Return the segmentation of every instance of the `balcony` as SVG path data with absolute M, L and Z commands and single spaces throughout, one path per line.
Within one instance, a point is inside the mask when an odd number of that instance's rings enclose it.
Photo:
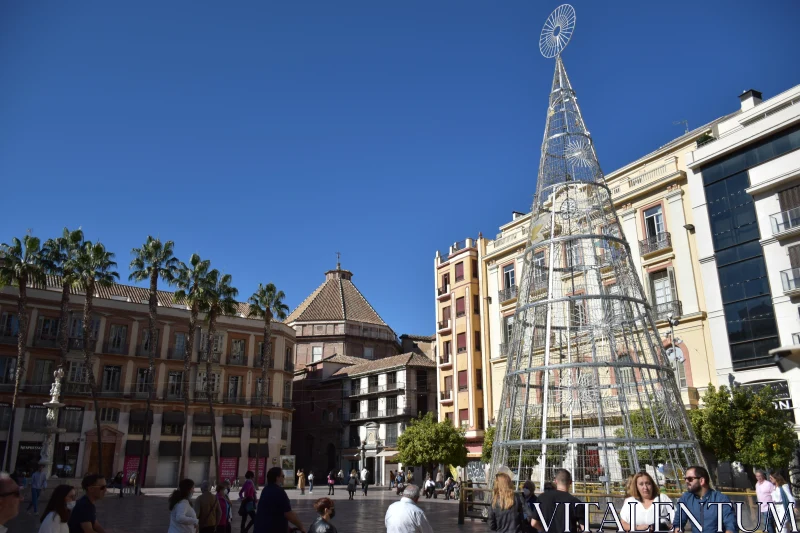
M 228 396 L 224 398 L 224 403 L 234 405 L 248 405 L 249 401 L 243 396 Z
M 794 236 L 792 235 L 800 234 L 800 206 L 783 212 L 772 215 L 770 217 L 772 228 L 772 233 L 780 238 Z
M 512 285 L 503 289 L 499 291 L 499 300 L 501 304 L 505 303 L 514 299 L 517 297 L 517 289 L 516 285 Z
M 291 360 L 287 360 L 285 361 L 284 370 L 287 372 L 294 372 L 294 365 L 292 361 Z
M 217 401 L 218 392 L 214 391 L 208 393 L 203 390 L 195 390 L 192 399 L 195 402 L 207 402 L 210 395 L 212 402 Z
M 99 393 L 101 397 L 110 398 L 120 398 L 124 396 L 124 392 L 119 389 L 104 389 Z
M 25 387 L 25 391 L 32 394 L 49 394 L 53 383 L 33 383 Z M 11 385 L 11 390 L 13 390 L 13 382 Z
M 245 354 L 239 353 L 232 353 L 227 362 L 228 364 L 240 366 L 246 366 L 247 363 Z
M 404 390 L 405 388 L 405 383 L 401 382 L 395 382 L 393 383 L 388 383 L 384 385 L 380 386 L 380 388 L 384 391 L 391 391 Z
M 784 293 L 789 296 L 795 296 L 800 295 L 800 268 L 795 268 L 781 271 L 781 276 Z
M 142 344 L 139 345 L 137 345 L 136 352 L 136 356 L 143 357 L 150 357 L 150 347 Z M 159 358 L 159 354 L 157 348 L 153 356 L 155 358 Z
M 452 402 L 453 398 L 452 391 L 448 390 L 446 391 L 440 391 L 440 401 L 443 402 Z
M 672 250 L 671 235 L 669 232 L 662 232 L 657 234 L 650 236 L 640 241 L 639 240 L 640 252 L 643 257 L 664 251 Z
M 179 348 L 169 347 L 167 354 L 167 359 L 174 360 L 183 360 L 185 356 L 186 347 Z
M 449 353 L 442 355 L 439 356 L 439 365 L 442 366 L 448 366 L 452 364 L 451 358 Z
M 183 401 L 184 397 L 182 392 L 174 392 L 170 393 L 168 392 L 165 397 L 165 400 L 170 401 Z
M 62 384 L 62 392 L 66 394 L 73 395 L 87 395 L 91 394 L 90 385 L 84 382 L 68 382 Z
M 449 319 L 444 319 L 446 320 L 439 321 L 437 331 L 440 332 L 440 333 L 451 329 L 451 320 Z
M 18 341 L 18 337 L 17 333 L 12 331 L 8 329 L 3 329 L 5 330 L 0 330 L 0 344 L 9 344 L 16 345 Z
M 152 400 L 153 399 L 155 398 L 155 390 L 151 391 L 153 392 L 145 391 L 137 391 L 132 393 L 132 396 L 137 399 L 147 399 L 149 396 Z
M 680 300 L 673 300 L 673 301 L 656 304 L 653 308 L 654 317 L 656 321 L 664 321 L 669 320 L 671 314 L 674 319 L 680 317 L 682 313 L 682 305 Z
M 59 342 L 56 336 L 47 336 L 45 337 L 38 337 L 34 339 L 34 346 L 41 348 L 59 348 Z
M 442 299 L 450 293 L 450 288 L 449 284 L 444 286 L 437 289 L 437 298 L 442 298 Z
M 83 338 L 68 338 L 68 350 L 82 352 L 84 348 Z M 96 350 L 96 339 L 90 339 L 90 350 Z
M 205 351 L 201 351 L 198 356 L 199 362 L 208 362 L 209 358 L 208 357 L 208 353 Z M 210 361 L 212 363 L 220 363 L 220 352 L 212 352 L 212 355 Z
M 128 355 L 128 347 L 127 343 L 123 342 L 117 342 L 111 341 L 103 344 L 103 353 L 109 354 L 113 354 Z

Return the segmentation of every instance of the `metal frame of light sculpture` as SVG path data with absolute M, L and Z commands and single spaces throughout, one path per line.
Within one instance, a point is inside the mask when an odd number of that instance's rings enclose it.
M 658 483 L 680 482 L 687 467 L 705 464 L 682 403 L 680 391 L 631 256 L 631 249 L 625 240 L 589 134 L 560 55 L 573 33 L 575 16 L 572 6 L 562 5 L 548 17 L 539 43 L 542 55 L 556 59 L 530 228 L 542 228 L 530 237 L 525 252 L 493 450 L 492 472 L 510 469 L 518 483 L 531 479 L 542 484 L 559 468 L 567 468 L 577 483 L 596 483 L 611 492 L 639 470 L 648 470 Z

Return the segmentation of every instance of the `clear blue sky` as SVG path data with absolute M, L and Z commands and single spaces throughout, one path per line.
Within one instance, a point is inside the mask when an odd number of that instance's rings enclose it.
M 538 37 L 545 18 L 559 3 L 528 0 L 283 1 L 221 2 L 195 1 L 138 2 L 10 0 L 0 3 L 0 175 L 3 208 L 0 241 L 23 235 L 28 228 L 43 239 L 77 226 L 115 252 L 125 279 L 131 250 L 151 234 L 174 240 L 181 259 L 196 251 L 230 274 L 245 300 L 260 282 L 276 282 L 292 309 L 320 283 L 341 250 L 343 267 L 354 271 L 354 282 L 397 333 L 434 333 L 434 251 L 478 232 L 493 236 L 514 210 L 528 211 L 534 189 L 553 62 L 538 55 Z M 768 98 L 800 82 L 798 59 L 800 1 L 734 1 L 612 2 L 576 0 L 577 29 L 563 57 L 607 173 L 683 133 L 672 121 L 686 119 L 692 128 L 737 109 L 740 91 L 754 87 Z

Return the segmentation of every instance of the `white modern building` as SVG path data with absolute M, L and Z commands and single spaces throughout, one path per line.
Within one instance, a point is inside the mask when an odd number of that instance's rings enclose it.
M 792 400 L 800 398 L 800 368 L 782 374 L 769 352 L 776 348 L 800 343 L 800 176 L 800 89 L 799 85 L 763 102 L 759 91 L 749 90 L 740 95 L 741 111 L 713 125 L 711 136 L 698 142 L 698 147 L 687 155 L 689 195 L 696 234 L 697 247 L 718 383 L 758 388 L 768 384 L 776 390 L 779 407 L 791 411 L 795 421 L 800 419 Z

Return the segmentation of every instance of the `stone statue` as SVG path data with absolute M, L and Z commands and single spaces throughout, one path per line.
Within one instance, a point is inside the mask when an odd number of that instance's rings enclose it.
M 63 369 L 59 367 L 53 372 L 54 377 L 54 381 L 51 387 L 50 393 L 52 402 L 57 403 L 60 396 L 61 384 L 64 373 Z

